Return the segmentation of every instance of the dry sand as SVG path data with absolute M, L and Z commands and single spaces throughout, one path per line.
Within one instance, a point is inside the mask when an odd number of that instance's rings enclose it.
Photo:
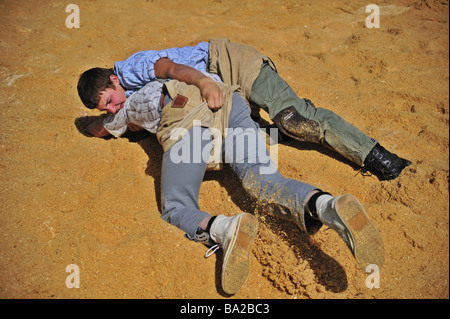
M 408 1 L 404 0 L 376 1 L 381 9 L 380 28 L 365 28 L 367 1 L 223 0 L 172 1 L 154 0 L 108 1 L 74 1 L 80 8 L 80 28 L 69 29 L 65 26 L 67 1 L 2 1 L 0 5 L 0 124 L 0 298 L 225 298 L 219 286 L 220 254 L 204 260 L 205 247 L 184 239 L 183 232 L 161 220 L 159 207 L 161 150 L 154 136 L 139 134 L 117 139 L 89 138 L 80 133 L 75 122 L 86 110 L 79 101 L 76 90 L 77 77 L 86 69 L 95 66 L 108 67 L 137 51 L 198 44 L 212 37 L 227 36 L 233 41 L 253 46 L 274 60 L 281 74 L 299 95 L 333 111 L 412 163 L 397 180 L 380 182 L 376 177 L 358 174 L 358 168 L 336 154 L 321 147 L 291 141 L 278 145 L 279 169 L 285 176 L 302 180 L 335 194 L 352 193 L 361 200 L 385 241 L 386 261 L 380 273 L 380 288 L 366 288 L 367 273 L 359 269 L 349 251 L 334 231 L 324 227 L 311 236 L 303 234 L 294 226 L 267 215 L 248 198 L 231 170 L 207 174 L 201 190 L 200 206 L 211 213 L 233 215 L 245 211 L 256 214 L 262 224 L 251 255 L 252 269 L 246 285 L 232 298 L 449 298 L 449 27 L 448 0 Z M 76 264 L 80 271 L 80 288 L 66 288 L 66 266 Z

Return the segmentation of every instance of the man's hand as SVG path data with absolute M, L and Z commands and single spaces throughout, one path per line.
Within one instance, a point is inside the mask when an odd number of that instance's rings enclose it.
M 85 132 L 92 136 L 97 137 L 105 137 L 111 134 L 105 129 L 103 125 L 103 121 L 104 117 L 100 116 L 100 117 L 96 116 L 92 116 L 90 117 L 85 117 L 85 119 L 89 121 L 85 128 Z
M 202 98 L 207 101 L 208 107 L 212 110 L 220 109 L 224 103 L 223 94 L 213 79 L 205 75 L 201 72 L 189 66 L 175 63 L 167 58 L 162 58 L 155 63 L 154 68 L 156 77 L 164 79 L 175 79 L 179 81 L 197 86 L 200 90 Z
M 202 98 L 207 101 L 208 107 L 212 110 L 217 110 L 221 108 L 224 104 L 224 100 L 223 93 L 215 82 L 211 78 L 204 76 L 206 77 L 199 82 L 199 86 Z

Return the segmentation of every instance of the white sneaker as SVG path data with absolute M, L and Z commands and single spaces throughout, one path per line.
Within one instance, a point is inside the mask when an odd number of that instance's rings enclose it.
M 221 215 L 217 216 L 210 228 L 210 235 L 212 240 L 222 247 L 224 253 L 221 278 L 222 286 L 223 290 L 228 294 L 235 294 L 244 284 L 248 275 L 250 267 L 250 249 L 256 237 L 258 230 L 258 222 L 255 216 L 247 213 L 243 213 L 236 216 L 228 217 Z
M 371 264 L 376 264 L 380 269 L 384 262 L 384 247 L 382 239 L 375 227 L 370 220 L 363 207 L 356 197 L 352 195 L 342 195 L 336 197 L 329 201 L 325 210 L 322 214 L 321 220 L 337 232 L 347 245 L 352 252 L 359 266 L 364 270 Z

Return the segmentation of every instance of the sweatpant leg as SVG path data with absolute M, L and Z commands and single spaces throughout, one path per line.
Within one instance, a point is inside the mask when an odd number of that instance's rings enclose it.
M 323 108 L 317 108 L 309 101 L 305 99 L 300 99 L 292 89 L 268 64 L 262 66 L 260 74 L 253 84 L 250 96 L 250 102 L 268 111 L 271 119 L 283 110 L 289 107 L 293 106 L 300 115 L 319 124 L 319 136 L 313 139 L 318 140 L 323 144 L 337 152 L 358 165 L 363 166 L 365 158 L 377 143 L 375 139 L 369 137 L 359 129 L 344 120 L 333 112 Z
M 307 195 L 313 190 L 317 189 L 316 187 L 296 180 L 283 177 L 277 168 L 275 163 L 271 160 L 264 140 L 259 133 L 259 126 L 250 118 L 250 109 L 241 96 L 235 93 L 233 97 L 233 107 L 230 114 L 229 121 L 229 131 L 225 139 L 224 146 L 224 152 L 225 162 L 229 164 L 242 182 L 244 189 L 268 212 L 280 217 L 292 220 L 304 231 L 308 231 L 308 222 L 305 217 L 305 209 L 304 205 Z
M 200 188 L 205 172 L 207 164 L 199 154 L 199 150 L 203 150 L 209 154 L 211 147 L 210 140 L 204 140 L 200 138 L 203 131 L 208 129 L 198 127 L 193 127 L 190 131 L 169 150 L 164 153 L 163 157 L 161 177 L 161 191 L 162 219 L 186 232 L 189 236 L 193 237 L 196 233 L 199 223 L 206 217 L 211 215 L 199 209 L 198 201 Z

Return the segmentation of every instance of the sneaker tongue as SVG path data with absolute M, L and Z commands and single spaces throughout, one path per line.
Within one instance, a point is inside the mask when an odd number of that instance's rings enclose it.
M 222 215 L 218 215 L 212 224 L 210 230 L 210 234 L 211 238 L 214 242 L 218 244 L 226 251 L 227 246 L 233 235 L 237 224 L 239 220 L 240 216 L 229 217 Z
M 333 216 L 332 217 L 329 213 L 330 209 L 331 209 L 332 201 L 334 198 L 332 195 L 328 194 L 323 194 L 316 199 L 316 210 L 317 216 L 321 222 L 328 226 L 332 227 L 333 221 L 334 221 Z

